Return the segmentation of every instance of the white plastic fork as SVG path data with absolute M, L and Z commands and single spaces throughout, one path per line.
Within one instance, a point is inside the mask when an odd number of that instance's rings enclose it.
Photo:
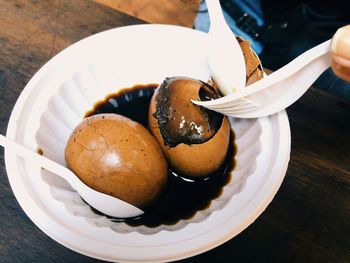
M 325 70 L 331 66 L 330 44 L 331 39 L 305 52 L 283 67 L 264 78 L 254 83 L 247 87 L 236 92 L 215 100 L 207 101 L 201 101 L 191 100 L 196 104 L 232 117 L 243 118 L 257 118 L 267 116 L 278 112 L 288 107 L 300 98 L 308 89 L 313 83 Z

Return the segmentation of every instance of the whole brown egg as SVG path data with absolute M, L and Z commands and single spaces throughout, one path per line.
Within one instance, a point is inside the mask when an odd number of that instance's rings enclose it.
M 144 208 L 152 203 L 159 197 L 166 185 L 167 181 L 168 170 L 167 163 L 161 150 L 157 142 L 147 129 L 140 124 L 120 115 L 114 114 L 99 114 L 85 119 L 76 127 L 70 137 L 66 146 L 65 153 L 66 164 L 85 184 L 98 191 L 114 196 L 140 208 Z

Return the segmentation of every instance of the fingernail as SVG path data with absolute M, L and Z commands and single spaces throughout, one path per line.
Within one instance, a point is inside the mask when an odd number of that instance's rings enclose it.
M 350 60 L 350 25 L 347 25 L 337 30 L 332 39 L 331 48 L 332 53 L 345 60 Z

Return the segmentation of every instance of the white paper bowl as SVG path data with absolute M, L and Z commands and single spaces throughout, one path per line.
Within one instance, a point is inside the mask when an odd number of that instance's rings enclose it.
M 131 227 L 123 223 L 112 222 L 105 217 L 96 214 L 82 201 L 77 193 L 63 180 L 16 156 L 8 148 L 5 153 L 5 159 L 9 180 L 19 203 L 35 224 L 51 237 L 62 244 L 78 252 L 101 259 L 122 262 L 161 262 L 185 258 L 208 250 L 226 241 L 236 235 L 254 221 L 270 202 L 277 191 L 284 177 L 289 159 L 290 145 L 290 129 L 285 111 L 267 118 L 244 120 L 230 120 L 235 133 L 238 152 L 235 158 L 237 163 L 231 182 L 225 186 L 223 194 L 212 202 L 208 209 L 197 212 L 193 218 L 168 226 L 162 225 L 156 228 L 141 227 Z M 187 76 L 208 81 L 209 74 L 206 62 L 206 34 L 180 27 L 153 25 L 142 25 L 114 29 L 87 38 L 71 46 L 50 60 L 29 82 L 17 102 L 10 119 L 7 135 L 34 150 L 41 148 L 46 156 L 64 165 L 64 148 L 71 131 L 82 119 L 85 112 L 91 109 L 96 102 L 119 89 L 132 86 L 136 84 L 161 83 L 166 76 Z

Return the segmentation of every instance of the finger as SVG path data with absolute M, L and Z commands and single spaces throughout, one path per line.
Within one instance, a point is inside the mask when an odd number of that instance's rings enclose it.
M 344 66 L 340 64 L 335 61 L 333 61 L 332 66 L 332 68 L 335 74 L 340 78 L 348 82 L 350 82 L 350 67 L 344 67 Z
M 332 39 L 331 47 L 331 51 L 333 56 L 333 59 L 339 64 L 345 67 L 350 67 L 350 25 L 347 25 L 337 30 Z

